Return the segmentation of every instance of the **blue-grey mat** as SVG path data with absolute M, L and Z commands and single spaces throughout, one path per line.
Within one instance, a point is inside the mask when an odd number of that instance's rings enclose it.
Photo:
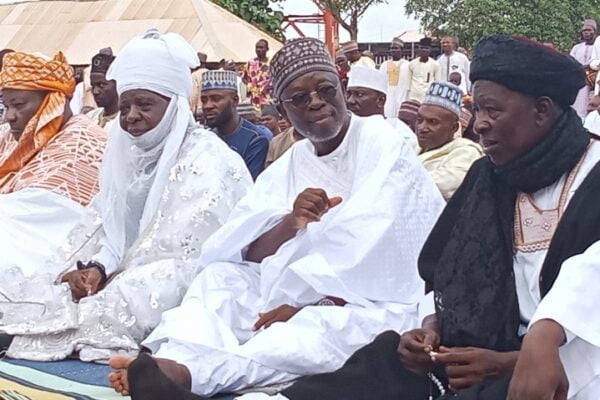
M 79 383 L 100 386 L 109 386 L 108 381 L 108 375 L 110 371 L 110 366 L 91 363 L 85 363 L 78 360 L 67 360 L 52 362 L 38 362 L 21 360 L 17 360 L 5 358 L 3 361 L 16 365 L 23 366 L 68 379 Z
M 73 381 L 84 384 L 109 387 L 108 380 L 108 375 L 110 371 L 110 367 L 106 365 L 90 363 L 85 363 L 78 360 L 66 360 L 51 362 L 39 362 L 4 358 L 3 361 L 16 365 L 30 368 Z M 218 396 L 217 398 L 221 400 L 233 400 L 233 396 Z

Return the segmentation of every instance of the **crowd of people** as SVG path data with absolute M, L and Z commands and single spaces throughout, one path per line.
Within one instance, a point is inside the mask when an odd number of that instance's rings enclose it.
M 178 35 L 151 30 L 130 40 L 116 55 L 107 47 L 91 58 L 89 74 L 77 83 L 75 72 L 61 52 L 52 57 L 11 50 L 1 51 L 0 83 L 4 124 L 0 125 L 0 242 L 4 251 L 0 266 L 0 348 L 11 358 L 49 362 L 74 357 L 85 362 L 108 362 L 113 370 L 107 378 L 115 390 L 136 400 L 199 399 L 230 393 L 243 400 L 398 399 L 517 400 L 597 400 L 600 389 L 600 291 L 594 289 L 600 265 L 600 143 L 600 101 L 596 73 L 600 68 L 600 48 L 595 20 L 585 20 L 581 40 L 568 56 L 548 45 L 520 37 L 497 35 L 482 37 L 468 57 L 454 37 L 441 38 L 441 56 L 432 59 L 432 38 L 421 39 L 415 60 L 405 60 L 402 40 L 392 39 L 386 61 L 379 65 L 353 41 L 344 43 L 332 57 L 323 42 L 312 38 L 291 39 L 270 59 L 268 41 L 256 42 L 256 58 L 240 67 L 227 59 L 210 68 L 205 57 Z

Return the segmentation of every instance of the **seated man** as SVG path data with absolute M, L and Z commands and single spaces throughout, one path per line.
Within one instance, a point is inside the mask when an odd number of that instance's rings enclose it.
M 2 252 L 0 267 L 42 265 L 45 259 L 63 243 L 68 233 L 82 216 L 84 210 L 99 189 L 98 175 L 106 143 L 106 133 L 83 115 L 74 116 L 69 106 L 69 99 L 73 94 L 75 86 L 74 72 L 62 54 L 58 53 L 53 59 L 21 52 L 13 52 L 5 55 L 0 78 L 0 85 L 4 98 L 6 124 L 0 126 L 0 248 Z
M 388 81 L 387 76 L 380 71 L 370 67 L 362 65 L 356 65 L 351 70 L 346 93 L 348 108 L 357 115 L 363 117 L 378 115 L 382 116 L 389 124 L 393 126 L 408 143 L 411 147 L 416 148 L 416 137 L 409 127 L 397 118 L 386 118 L 384 114 L 386 99 L 386 92 L 388 88 Z
M 599 250 L 600 142 L 582 127 L 581 120 L 571 106 L 585 80 L 583 68 L 576 60 L 528 39 L 494 35 L 482 39 L 476 47 L 471 68 L 476 114 L 475 126 L 487 156 L 474 164 L 462 185 L 450 201 L 427 241 L 420 256 L 419 269 L 435 302 L 435 313 L 424 319 L 423 328 L 400 334 L 389 332 L 358 352 L 338 372 L 304 378 L 285 391 L 279 399 L 304 400 L 346 399 L 350 400 L 391 399 L 506 400 L 512 373 L 509 400 L 596 400 L 600 384 L 600 340 L 598 336 L 598 280 Z
M 424 289 L 416 271 L 416 258 L 422 243 L 443 205 L 442 198 L 411 149 L 382 118 L 363 118 L 348 114 L 337 72 L 324 44 L 316 39 L 304 38 L 287 42 L 271 62 L 274 97 L 294 126 L 307 139 L 297 143 L 261 175 L 251 193 L 239 204 L 226 225 L 204 246 L 201 265 L 207 265 L 193 283 L 181 306 L 164 314 L 161 324 L 143 344 L 158 358 L 142 355 L 135 361 L 122 357 L 112 358 L 111 365 L 118 370 L 111 375 L 112 386 L 136 399 L 182 399 L 192 395 L 189 390 L 204 396 L 290 381 L 303 375 L 336 370 L 355 349 L 388 328 L 407 329 L 416 323 L 416 302 Z
M 92 58 L 90 77 L 90 81 L 92 92 L 97 108 L 87 113 L 87 116 L 98 125 L 109 133 L 112 126 L 118 118 L 119 100 L 115 80 L 106 80 L 106 74 L 111 64 L 115 58 L 110 47 L 105 49 L 101 49 L 99 53 Z
M 238 75 L 232 71 L 217 70 L 219 71 L 207 71 L 203 75 L 201 98 L 202 107 L 207 126 L 212 129 L 235 151 L 243 158 L 254 180 L 264 170 L 269 141 L 254 124 L 240 117 L 237 110 L 239 101 L 237 83 Z
M 173 34 L 160 35 L 156 30 L 150 30 L 143 36 L 135 38 L 124 47 L 108 72 L 108 79 L 116 80 L 120 101 L 120 119 L 110 140 L 101 175 L 101 190 L 88 216 L 76 227 L 58 255 L 46 265 L 40 263 L 35 277 L 25 278 L 17 267 L 2 271 L 0 290 L 12 302 L 0 304 L 0 331 L 15 336 L 7 353 L 9 357 L 45 361 L 66 358 L 76 353 L 82 361 L 106 360 L 113 354 L 137 354 L 139 344 L 159 322 L 162 312 L 177 305 L 197 272 L 199 253 L 204 241 L 225 221 L 233 207 L 251 185 L 251 179 L 241 159 L 213 133 L 197 128 L 187 101 L 192 88 L 191 69 L 198 61 L 196 53 L 180 36 Z
M 462 91 L 453 84 L 446 82 L 436 82 L 431 85 L 425 98 L 418 111 L 417 130 L 417 136 L 420 149 L 419 157 L 425 168 L 430 174 L 446 200 L 450 198 L 462 183 L 472 164 L 482 156 L 482 151 L 480 146 L 472 141 L 461 137 L 455 137 L 455 133 L 460 129 L 459 119 L 461 114 L 461 107 Z

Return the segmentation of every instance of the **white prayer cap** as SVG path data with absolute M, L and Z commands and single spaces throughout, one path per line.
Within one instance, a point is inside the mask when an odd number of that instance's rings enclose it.
M 386 94 L 388 89 L 388 79 L 386 75 L 377 69 L 364 65 L 356 65 L 351 68 L 349 75 L 348 88 L 357 87 L 361 87 L 371 89 Z
M 192 92 L 192 84 L 191 70 L 199 65 L 199 60 L 197 54 L 187 41 L 177 34 L 172 33 L 162 34 L 156 29 L 150 29 L 143 35 L 136 37 L 127 43 L 120 52 L 107 73 L 107 80 L 116 80 L 117 91 L 120 95 L 126 91 L 136 89 L 144 89 L 153 91 L 168 97 L 178 96 L 189 97 Z

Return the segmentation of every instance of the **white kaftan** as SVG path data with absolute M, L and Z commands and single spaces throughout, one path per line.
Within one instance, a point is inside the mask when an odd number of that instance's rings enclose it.
M 600 113 L 596 110 L 597 111 L 590 112 L 585 119 L 584 123 L 584 127 L 589 131 L 595 134 L 600 135 Z
M 380 71 L 388 77 L 388 83 L 387 96 L 383 114 L 388 118 L 398 118 L 400 108 L 402 103 L 407 100 L 408 84 L 408 69 L 409 61 L 402 59 L 397 61 L 392 60 L 388 60 L 381 64 Z
M 83 298 L 78 304 L 71 302 L 71 293 L 67 284 L 54 285 L 55 278 L 79 260 L 87 262 L 102 248 L 106 238 L 97 204 L 93 204 L 83 221 L 74 229 L 58 255 L 47 264 L 43 274 L 38 265 L 38 272 L 34 278 L 25 278 L 18 266 L 4 270 L 0 288 L 13 302 L 0 302 L 0 331 L 16 335 L 7 353 L 9 357 L 43 361 L 62 359 L 77 351 L 83 361 L 104 360 L 116 353 L 137 354 L 138 345 L 159 322 L 162 312 L 179 304 L 197 271 L 200 249 L 205 240 L 224 223 L 233 207 L 251 185 L 251 179 L 240 157 L 231 150 L 214 134 L 191 125 L 183 143 L 176 162 L 172 167 L 157 210 L 147 227 L 128 250 L 113 277 L 98 294 Z
M 467 56 L 459 52 L 455 51 L 450 55 L 442 54 L 438 57 L 437 61 L 440 67 L 442 81 L 449 81 L 449 77 L 451 73 L 456 72 L 461 72 L 463 76 L 464 83 L 467 89 L 470 87 L 469 74 L 470 76 L 470 62 Z
M 522 321 L 532 324 L 541 319 L 552 319 L 561 324 L 567 333 L 568 342 L 560 348 L 560 356 L 569 380 L 569 400 L 597 400 L 600 392 L 600 323 L 597 310 L 600 299 L 598 286 L 600 256 L 600 244 L 593 245 L 584 254 L 570 258 L 563 264 L 560 274 L 549 293 L 541 300 L 539 277 L 550 244 L 526 243 L 516 252 L 514 264 L 515 279 Z M 558 206 L 568 173 L 555 183 L 533 194 L 532 198 L 536 206 L 542 210 L 554 209 Z M 565 207 L 590 171 L 600 160 L 600 143 L 595 141 L 589 150 L 566 195 Z M 526 326 L 521 326 L 521 332 L 526 333 Z
M 329 155 L 317 157 L 312 143 L 307 140 L 298 142 L 259 177 L 253 190 L 238 205 L 226 225 L 205 244 L 201 261 L 206 267 L 195 280 L 180 306 L 163 314 L 162 322 L 143 344 L 158 357 L 169 358 L 185 365 L 191 371 L 193 392 L 207 396 L 220 392 L 231 392 L 250 387 L 286 382 L 302 375 L 329 372 L 338 369 L 356 350 L 369 343 L 381 332 L 391 329 L 400 330 L 417 327 L 417 304 L 422 296 L 424 286 L 417 272 L 417 258 L 423 243 L 442 210 L 444 201 L 428 174 L 420 165 L 413 151 L 381 117 L 353 117 L 348 132 L 340 147 Z M 244 261 L 244 249 L 288 215 L 299 193 L 308 187 L 324 189 L 330 197 L 341 195 L 343 202 L 281 246 L 275 254 L 265 259 L 260 265 Z M 260 313 L 286 304 L 302 309 L 287 322 L 280 322 L 258 332 L 251 330 Z M 344 299 L 348 304 L 344 306 L 316 306 L 326 295 Z
M 583 42 L 574 46 L 569 54 L 580 63 L 585 66 L 590 64 L 592 60 L 592 55 L 594 46 Z M 592 90 L 587 84 L 579 90 L 577 97 L 573 106 L 579 116 L 583 119 L 585 118 L 588 112 L 588 104 Z

